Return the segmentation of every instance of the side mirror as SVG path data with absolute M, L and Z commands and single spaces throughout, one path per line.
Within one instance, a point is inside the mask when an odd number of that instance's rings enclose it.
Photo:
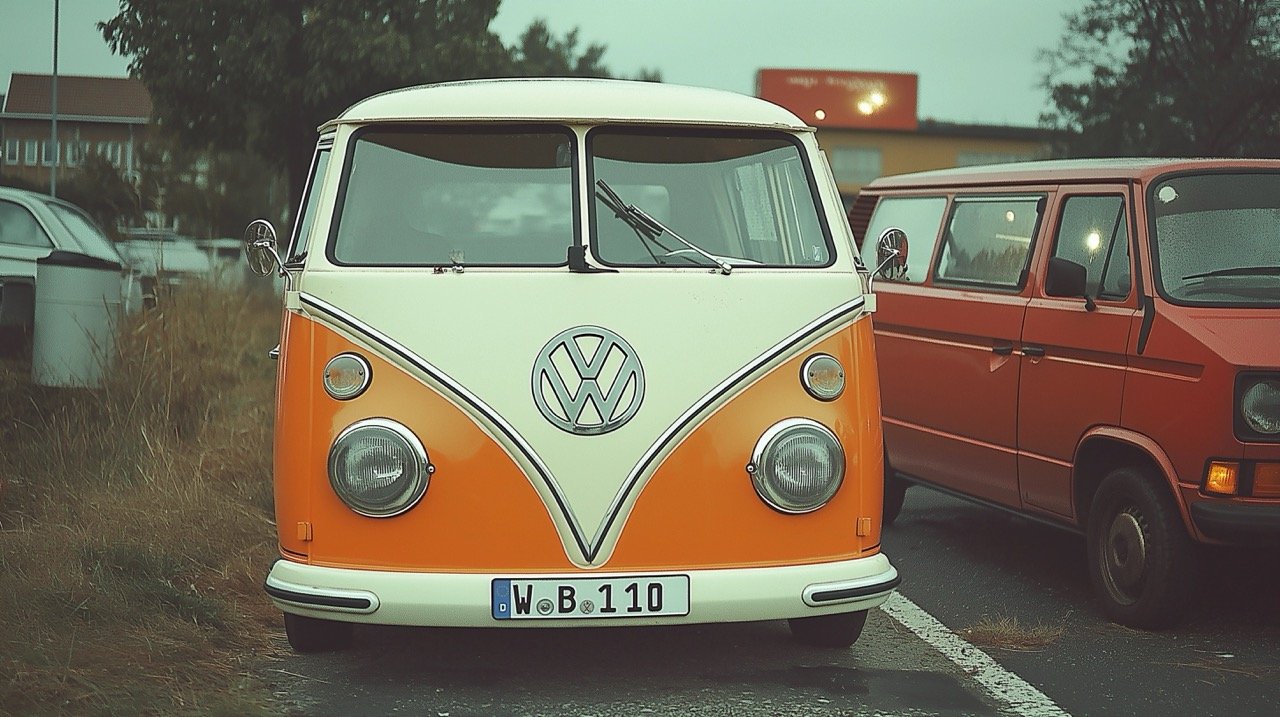
M 1083 297 L 1087 311 L 1093 311 L 1096 307 L 1093 298 L 1087 294 L 1087 269 L 1082 265 L 1061 257 L 1053 257 L 1049 259 L 1044 285 L 1046 295 L 1058 297 Z
M 271 223 L 264 219 L 257 219 L 250 223 L 246 229 L 244 239 L 247 262 L 251 271 L 256 275 L 265 276 L 282 267 L 283 263 L 277 251 L 277 235 Z
M 899 228 L 891 227 L 884 230 L 877 240 L 876 249 L 877 265 L 873 273 L 887 280 L 899 279 L 905 276 L 907 267 L 908 253 L 908 241 L 906 233 Z

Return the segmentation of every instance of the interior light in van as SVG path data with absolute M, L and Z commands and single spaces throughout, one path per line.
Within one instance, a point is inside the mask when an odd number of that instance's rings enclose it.
M 370 517 L 390 517 L 407 511 L 419 501 L 427 489 L 430 476 L 434 471 L 422 443 L 412 431 L 397 422 L 382 418 L 370 418 L 356 422 L 341 432 L 330 449 L 328 464 L 330 484 L 340 499 L 355 512 Z
M 1090 254 L 1097 252 L 1101 245 L 1101 237 L 1098 231 L 1092 231 L 1085 237 L 1085 245 Z
M 796 514 L 814 511 L 826 504 L 835 494 L 843 479 L 845 468 L 845 455 L 838 438 L 826 427 L 810 419 L 788 418 L 775 424 L 763 433 L 753 450 L 751 463 L 747 467 L 758 495 L 770 506 L 782 512 Z

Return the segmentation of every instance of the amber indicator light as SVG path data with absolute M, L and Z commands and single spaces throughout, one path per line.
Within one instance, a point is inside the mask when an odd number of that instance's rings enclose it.
M 1205 485 L 1205 492 L 1227 495 L 1233 495 L 1237 493 L 1239 474 L 1239 464 L 1230 462 L 1215 462 L 1209 464 Z

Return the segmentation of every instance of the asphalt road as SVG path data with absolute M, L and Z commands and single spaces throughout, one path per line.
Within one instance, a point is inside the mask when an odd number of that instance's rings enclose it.
M 649 628 L 479 630 L 376 627 L 358 630 L 356 649 L 346 653 L 287 657 L 266 672 L 297 714 L 312 716 L 412 714 L 445 717 L 559 716 L 710 715 L 999 715 L 1000 707 L 976 688 L 963 672 L 882 612 L 874 610 L 859 643 L 852 650 L 824 650 L 801 647 L 792 640 L 784 622 Z
M 985 618 L 1010 617 L 1023 626 L 1062 627 L 1062 636 L 1042 650 L 1024 652 L 987 648 L 987 652 L 1002 665 L 1031 683 L 1066 711 L 1076 715 L 1280 715 L 1280 551 L 1212 550 L 1192 614 L 1179 627 L 1159 633 L 1120 628 L 1102 618 L 1088 588 L 1083 537 L 958 500 L 924 488 L 911 488 L 898 522 L 885 532 L 884 549 L 904 577 L 901 592 L 953 630 L 962 632 Z
M 1135 631 L 1109 623 L 1098 614 L 1086 580 L 1083 538 L 920 488 L 912 488 L 897 524 L 885 531 L 884 548 L 905 579 L 899 592 L 959 635 L 986 619 L 1011 618 L 1024 627 L 1061 628 L 1061 636 L 1045 647 L 1026 651 L 984 648 L 1014 682 L 1025 681 L 1045 699 L 1038 704 L 1018 704 L 990 687 L 989 673 L 954 661 L 881 610 L 874 610 L 860 641 L 852 650 L 820 650 L 796 645 L 783 622 L 680 627 L 547 630 L 360 628 L 353 651 L 324 655 L 289 655 L 267 668 L 267 674 L 297 716 L 421 714 L 452 717 L 524 715 L 1040 715 L 1060 709 L 1073 715 L 1275 715 L 1280 708 L 1280 551 L 1213 551 L 1193 615 L 1180 627 L 1164 632 Z

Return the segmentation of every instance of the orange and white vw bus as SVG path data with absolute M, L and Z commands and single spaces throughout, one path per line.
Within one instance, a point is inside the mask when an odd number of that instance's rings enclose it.
M 286 281 L 279 363 L 274 468 L 280 554 L 265 583 L 297 651 L 333 649 L 348 643 L 353 623 L 469 627 L 622 626 L 788 619 L 797 638 L 820 645 L 849 646 L 859 637 L 868 609 L 887 599 L 899 576 L 880 550 L 882 439 L 869 296 L 834 184 L 810 128 L 784 109 L 753 98 L 705 89 L 601 80 L 496 80 L 452 83 L 390 92 L 363 101 L 322 127 L 310 182 L 293 236 L 278 243 L 269 223 L 256 221 L 246 235 L 251 264 L 262 274 L 279 265 Z

